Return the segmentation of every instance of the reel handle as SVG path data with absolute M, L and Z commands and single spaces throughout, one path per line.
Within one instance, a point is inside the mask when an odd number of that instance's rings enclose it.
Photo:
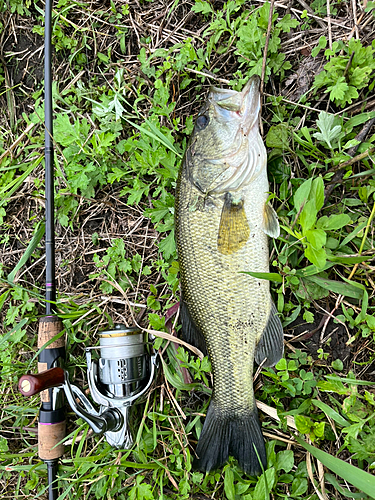
M 56 387 L 64 383 L 64 370 L 59 367 L 55 367 L 37 374 L 30 374 L 24 375 L 20 378 L 18 386 L 20 391 L 22 395 L 27 397 L 32 396 L 43 391 L 51 388 Z

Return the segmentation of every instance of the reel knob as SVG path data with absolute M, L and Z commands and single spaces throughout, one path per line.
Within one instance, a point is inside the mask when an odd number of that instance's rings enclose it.
M 45 390 L 62 385 L 64 382 L 64 371 L 61 367 L 56 367 L 36 374 L 27 374 L 20 377 L 18 386 L 20 391 L 22 395 L 27 397 L 32 396 Z

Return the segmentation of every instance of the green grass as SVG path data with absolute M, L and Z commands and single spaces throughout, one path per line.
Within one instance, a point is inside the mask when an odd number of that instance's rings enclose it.
M 374 128 L 359 143 L 355 137 L 374 115 L 371 102 L 374 78 L 373 3 L 369 2 L 360 39 L 343 42 L 342 27 L 332 23 L 332 51 L 328 47 L 328 29 L 315 36 L 316 20 L 293 1 L 291 14 L 280 8 L 274 12 L 266 67 L 265 94 L 262 115 L 270 184 L 282 229 L 280 238 L 272 242 L 270 279 L 272 292 L 285 329 L 285 357 L 273 368 L 263 369 L 255 383 L 257 399 L 267 407 L 260 413 L 267 444 L 268 467 L 260 479 L 244 475 L 232 459 L 221 469 L 205 475 L 190 468 L 212 389 L 209 361 L 157 337 L 155 344 L 163 353 L 158 383 L 145 404 L 134 407 L 131 420 L 135 442 L 133 450 L 114 450 L 101 438 L 88 435 L 88 426 L 69 412 L 66 452 L 60 466 L 61 499 L 202 499 L 255 500 L 288 498 L 295 500 L 370 498 L 374 495 L 375 436 L 373 375 L 375 320 L 373 298 L 375 186 L 373 160 Z M 64 0 L 54 5 L 53 22 L 56 185 L 58 308 L 67 336 L 68 368 L 72 380 L 87 389 L 84 348 L 97 343 L 97 332 L 117 322 L 133 323 L 133 316 L 146 328 L 167 332 L 167 310 L 179 300 L 177 256 L 174 241 L 174 192 L 178 171 L 195 118 L 211 84 L 221 85 L 220 79 L 238 91 L 250 75 L 261 73 L 270 4 L 249 4 L 240 0 L 224 3 L 197 1 L 192 6 L 181 2 L 126 4 L 115 1 L 95 9 L 92 4 Z M 47 472 L 37 456 L 36 419 L 39 403 L 38 396 L 26 401 L 17 391 L 17 381 L 23 373 L 37 370 L 36 324 L 44 309 L 44 223 L 44 148 L 41 60 L 28 51 L 29 67 L 22 66 L 20 45 L 5 42 L 0 63 L 1 134 L 0 143 L 0 361 L 1 365 L 0 482 L 5 498 L 44 498 Z M 44 4 L 12 0 L 0 4 L 1 32 L 8 41 L 10 26 L 28 28 L 37 47 L 42 45 Z M 304 45 L 308 45 L 324 72 L 310 77 L 308 89 L 297 102 L 282 92 L 298 68 L 307 75 Z M 343 1 L 331 5 L 333 21 L 347 15 Z M 310 6 L 317 15 L 325 15 L 326 2 L 315 1 Z M 336 172 L 342 172 L 333 191 L 327 191 Z M 160 32 L 151 27 L 162 19 L 164 23 Z M 8 76 L 21 83 L 9 86 Z

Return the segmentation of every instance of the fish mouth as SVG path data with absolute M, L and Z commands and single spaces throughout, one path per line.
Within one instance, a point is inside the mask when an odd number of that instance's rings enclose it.
M 260 78 L 256 75 L 250 78 L 241 92 L 213 87 L 210 92 L 209 99 L 214 107 L 216 114 L 219 119 L 240 121 L 242 130 L 245 135 L 249 133 L 251 129 L 257 122 L 260 109 Z

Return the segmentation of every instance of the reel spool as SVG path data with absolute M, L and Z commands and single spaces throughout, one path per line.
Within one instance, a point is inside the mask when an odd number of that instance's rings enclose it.
M 93 401 L 99 405 L 99 410 L 94 406 L 80 388 L 70 383 L 68 372 L 59 368 L 55 368 L 34 376 L 25 374 L 20 380 L 19 385 L 21 392 L 28 397 L 47 388 L 46 383 L 51 387 L 63 388 L 67 399 L 73 411 L 80 417 L 87 422 L 95 433 L 104 433 L 107 441 L 111 446 L 118 448 L 131 448 L 133 441 L 129 426 L 129 410 L 132 405 L 140 403 L 145 400 L 152 386 L 157 370 L 157 354 L 153 353 L 147 337 L 136 327 L 128 327 L 118 323 L 113 330 L 107 330 L 99 333 L 100 341 L 99 347 L 91 348 L 86 348 L 86 357 L 89 388 Z M 47 372 L 51 372 L 56 371 L 56 378 L 52 377 L 57 383 L 50 382 L 51 376 L 47 376 Z M 92 356 L 93 349 L 99 349 L 100 357 Z M 61 386 L 62 373 L 64 381 Z M 25 391 L 26 386 L 29 390 Z

